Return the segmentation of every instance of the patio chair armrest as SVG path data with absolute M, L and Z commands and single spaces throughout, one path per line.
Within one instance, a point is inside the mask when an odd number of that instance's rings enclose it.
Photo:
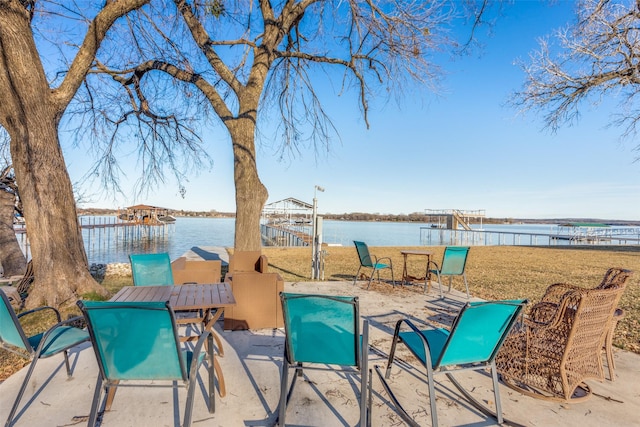
M 411 320 L 404 318 L 399 320 L 398 320 L 396 324 L 395 331 L 396 333 L 400 331 L 400 328 L 402 325 L 404 323 L 415 332 L 420 332 L 420 330 Z
M 86 321 L 84 316 L 80 315 L 81 316 L 75 316 L 59 322 L 51 328 L 56 327 L 70 325 L 75 327 L 79 329 L 83 329 L 87 326 L 79 327 L 81 326 L 75 326 L 74 323 L 81 323 L 82 325 L 86 325 Z
M 552 302 L 558 304 L 562 298 L 563 295 L 570 291 L 577 290 L 581 290 L 585 288 L 565 283 L 557 283 L 549 286 L 540 301 L 541 302 Z
M 394 332 L 393 341 L 394 344 L 391 345 L 395 347 L 395 343 L 399 336 L 401 327 L 403 323 L 407 325 L 412 331 L 414 333 L 419 337 L 424 349 L 425 360 L 430 360 L 430 347 L 428 342 L 426 338 L 421 331 L 411 320 L 405 318 L 397 321 Z M 432 324 L 428 323 L 429 327 L 433 328 Z
M 525 318 L 525 324 L 528 329 L 554 328 L 565 322 L 566 315 L 572 317 L 578 305 L 582 291 L 567 291 L 557 304 L 546 303 L 548 304 L 546 305 L 555 306 L 555 310 L 547 310 L 548 312 L 544 313 L 545 310 L 540 310 L 545 314 L 536 318 L 531 317 Z
M 30 310 L 17 314 L 18 319 L 19 318 L 45 310 L 52 310 L 56 314 L 57 322 L 61 322 L 61 317 L 60 313 L 56 308 L 49 306 L 41 306 L 43 307 L 38 307 L 34 309 Z
M 77 322 L 85 320 L 84 316 L 76 316 L 57 323 L 45 331 L 43 334 L 37 349 L 37 353 L 40 354 L 41 348 L 47 341 L 48 336 L 50 335 L 60 327 L 70 325 Z M 84 341 L 90 340 L 89 333 Z M 74 346 L 78 344 L 83 341 L 73 343 Z
M 413 332 L 421 333 L 421 329 L 416 326 L 411 320 L 405 318 L 397 321 L 394 333 L 395 334 L 399 333 L 402 323 L 405 323 L 409 328 L 413 330 Z M 440 327 L 433 323 L 426 321 L 425 320 L 425 324 L 431 329 L 437 329 Z
M 438 271 L 440 270 L 440 268 L 437 262 L 432 260 L 430 260 L 427 264 L 427 270 Z M 434 267 L 435 268 L 431 268 L 432 264 Z
M 526 328 L 531 329 L 550 326 L 549 325 L 549 321 L 542 321 L 529 317 L 525 317 L 524 320 L 524 324 Z
M 390 257 L 385 257 L 377 258 L 376 256 L 376 263 L 380 262 L 384 260 L 388 260 L 389 265 L 392 266 L 392 261 Z

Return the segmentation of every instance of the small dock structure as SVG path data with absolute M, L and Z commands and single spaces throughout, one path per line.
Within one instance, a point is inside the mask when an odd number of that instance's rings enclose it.
M 175 229 L 176 219 L 169 214 L 170 209 L 146 205 L 135 205 L 118 212 L 116 216 L 79 216 L 78 221 L 82 234 L 86 253 L 90 257 L 94 254 L 111 247 L 133 245 L 143 242 L 147 244 L 167 240 Z M 23 224 L 15 224 L 14 229 L 18 242 L 25 256 L 30 257 L 30 245 L 27 227 Z
M 117 217 L 126 223 L 149 225 L 162 225 L 176 222 L 176 218 L 169 214 L 169 210 L 170 209 L 148 205 L 140 204 L 124 208 L 123 212 L 119 211 Z
M 111 241 L 115 241 L 125 245 L 129 242 L 167 240 L 175 227 L 176 218 L 170 215 L 170 209 L 144 204 L 139 204 L 119 210 L 116 216 L 83 216 L 78 218 L 85 242 L 85 248 L 88 254 L 99 249 Z
M 313 224 L 312 225 L 313 205 L 294 198 L 289 198 L 266 204 L 262 211 L 261 226 L 261 232 L 263 243 L 268 246 L 308 246 L 312 245 Z
M 465 230 L 472 230 L 470 223 L 472 219 L 480 219 L 480 224 L 486 215 L 485 209 L 473 210 L 447 209 L 425 209 L 425 215 L 428 216 L 433 228 L 437 228 L 456 229 L 461 228 Z

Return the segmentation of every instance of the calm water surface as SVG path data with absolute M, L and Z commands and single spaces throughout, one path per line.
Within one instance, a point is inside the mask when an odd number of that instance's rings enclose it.
M 103 263 L 128 262 L 129 253 L 168 252 L 172 260 L 182 255 L 194 246 L 218 246 L 233 247 L 235 218 L 177 218 L 176 223 L 167 227 L 166 231 L 158 236 L 151 237 L 147 236 L 123 236 L 122 232 L 117 232 L 113 229 L 83 229 L 85 246 L 90 263 Z M 372 246 L 420 246 L 421 233 L 420 229 L 428 224 L 416 223 L 338 221 L 326 220 L 323 224 L 323 242 L 347 246 L 352 245 L 353 240 L 361 240 Z M 506 231 L 524 233 L 550 233 L 553 227 L 547 224 L 518 224 L 514 225 L 482 225 L 483 230 Z M 80 217 L 83 223 L 113 222 L 113 217 Z

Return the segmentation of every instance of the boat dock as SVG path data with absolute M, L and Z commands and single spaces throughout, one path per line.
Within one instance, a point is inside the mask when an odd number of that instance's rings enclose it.
M 313 214 L 313 205 L 294 198 L 289 198 L 268 204 L 263 208 L 261 223 L 260 227 L 263 244 L 269 246 L 311 246 L 313 242 L 313 226 L 312 222 Z
M 535 233 L 477 230 L 467 230 L 425 227 L 420 227 L 420 244 L 427 246 L 454 245 L 486 246 L 493 245 L 536 246 L 571 245 L 640 245 L 640 228 L 618 228 L 612 227 L 595 231 L 589 228 L 565 230 L 560 226 L 557 233 Z
M 79 216 L 78 221 L 85 244 L 85 250 L 89 256 L 95 252 L 99 252 L 117 243 L 121 245 L 136 247 L 136 243 L 156 244 L 167 240 L 175 229 L 175 219 L 166 221 L 160 221 L 153 219 L 141 219 L 124 220 L 117 216 Z M 15 224 L 14 229 L 19 245 L 26 257 L 30 258 L 30 244 L 27 230 L 24 224 Z

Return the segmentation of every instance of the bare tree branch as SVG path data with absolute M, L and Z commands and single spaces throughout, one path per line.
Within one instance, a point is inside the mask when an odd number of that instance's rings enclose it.
M 52 98 L 62 112 L 66 106 L 67 106 L 81 85 L 96 56 L 99 47 L 115 20 L 134 10 L 138 9 L 151 0 L 113 0 L 107 2 L 90 24 L 83 42 L 63 81 L 60 86 L 52 91 Z
M 583 0 L 576 5 L 577 21 L 571 27 L 556 31 L 552 38 L 559 46 L 550 45 L 550 39 L 540 40 L 540 49 L 532 54 L 527 64 L 521 64 L 526 75 L 525 89 L 513 95 L 512 103 L 522 111 L 534 110 L 543 114 L 545 126 L 555 131 L 564 124 L 579 121 L 581 104 L 590 102 L 597 106 L 603 98 L 618 98 L 620 110 L 614 114 L 612 125 L 624 128 L 622 137 L 632 137 L 637 133 L 640 114 L 640 109 L 635 107 L 640 89 L 640 8 L 636 1 Z

